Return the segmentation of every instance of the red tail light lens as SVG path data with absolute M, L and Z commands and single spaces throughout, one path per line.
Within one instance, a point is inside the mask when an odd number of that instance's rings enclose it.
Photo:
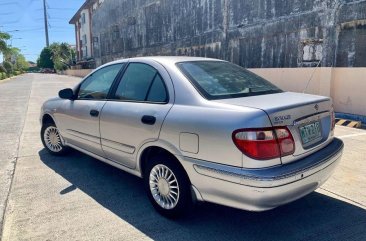
M 254 159 L 261 160 L 266 160 L 280 157 L 290 155 L 294 153 L 295 147 L 294 141 L 292 135 L 286 127 L 278 127 L 274 128 L 254 129 L 246 129 L 234 131 L 233 136 L 233 140 L 237 147 L 246 155 Z

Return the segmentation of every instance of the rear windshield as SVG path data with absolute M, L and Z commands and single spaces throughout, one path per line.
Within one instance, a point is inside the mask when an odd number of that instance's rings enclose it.
M 269 94 L 283 92 L 278 88 L 266 80 L 239 66 L 227 62 L 217 61 L 194 61 L 190 62 L 182 62 L 177 64 L 178 67 L 182 72 L 206 99 L 216 99 L 235 98 L 249 96 Z

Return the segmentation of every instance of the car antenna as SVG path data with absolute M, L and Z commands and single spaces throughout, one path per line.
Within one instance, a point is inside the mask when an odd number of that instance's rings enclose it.
M 305 88 L 302 93 L 306 93 L 305 92 L 307 89 L 315 73 L 315 72 L 319 66 L 321 62 L 323 59 L 324 58 L 321 58 L 316 66 L 313 71 L 309 79 Z

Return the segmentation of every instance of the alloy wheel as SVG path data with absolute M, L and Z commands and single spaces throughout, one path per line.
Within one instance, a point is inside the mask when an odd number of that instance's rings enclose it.
M 178 182 L 176 177 L 170 168 L 164 165 L 158 164 L 152 168 L 149 177 L 149 184 L 151 193 L 157 204 L 164 209 L 173 209 L 177 204 L 179 200 L 180 191 Z
M 48 126 L 44 132 L 44 141 L 48 149 L 53 152 L 60 152 L 63 148 L 61 137 L 58 130 L 55 126 Z

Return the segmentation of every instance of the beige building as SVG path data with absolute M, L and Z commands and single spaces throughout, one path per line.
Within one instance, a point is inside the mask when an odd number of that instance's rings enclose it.
M 93 38 L 92 31 L 92 13 L 99 8 L 99 7 L 105 0 L 86 0 L 85 2 L 79 9 L 71 19 L 69 23 L 75 25 L 76 49 L 77 62 L 93 61 L 94 56 L 93 46 L 98 40 L 95 38 Z

